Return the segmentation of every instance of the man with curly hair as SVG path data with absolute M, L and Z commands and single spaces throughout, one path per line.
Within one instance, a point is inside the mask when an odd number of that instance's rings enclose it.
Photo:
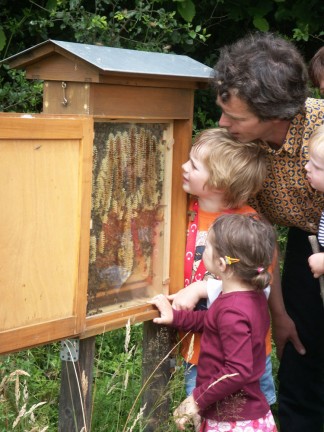
M 263 188 L 251 205 L 273 223 L 289 227 L 287 246 L 281 284 L 278 268 L 275 275 L 269 300 L 274 337 L 280 362 L 279 377 L 280 382 L 278 395 L 280 432 L 323 432 L 324 410 L 324 312 L 318 280 L 314 278 L 308 264 L 308 258 L 312 253 L 307 236 L 317 232 L 321 211 L 324 206 L 324 194 L 313 190 L 307 181 L 305 167 L 308 160 L 308 142 L 315 129 L 324 123 L 324 100 L 308 98 L 308 77 L 307 68 L 301 55 L 293 44 L 271 33 L 255 33 L 221 49 L 219 59 L 216 64 L 213 82 L 217 95 L 217 104 L 223 111 L 218 125 L 225 128 L 240 142 L 262 140 L 267 153 L 268 172 Z

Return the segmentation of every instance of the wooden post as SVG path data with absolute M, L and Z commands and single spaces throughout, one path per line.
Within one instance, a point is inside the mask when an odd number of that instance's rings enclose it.
M 62 361 L 61 376 L 61 386 L 59 408 L 59 432 L 90 432 L 91 428 L 91 413 L 93 368 L 95 349 L 95 337 L 80 340 L 79 353 L 79 360 L 75 362 L 69 361 Z
M 142 379 L 142 384 L 145 388 L 142 399 L 142 406 L 147 405 L 144 412 L 146 425 L 145 432 L 168 431 L 167 421 L 169 417 L 169 396 L 167 387 L 170 379 L 170 357 L 168 354 L 171 348 L 171 330 L 164 326 L 159 326 L 150 321 L 144 323 L 143 340 Z

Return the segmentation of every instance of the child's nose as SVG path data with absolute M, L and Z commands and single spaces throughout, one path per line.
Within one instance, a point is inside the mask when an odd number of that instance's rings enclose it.
M 188 171 L 188 167 L 189 161 L 188 161 L 183 164 L 182 165 L 182 170 L 186 172 Z

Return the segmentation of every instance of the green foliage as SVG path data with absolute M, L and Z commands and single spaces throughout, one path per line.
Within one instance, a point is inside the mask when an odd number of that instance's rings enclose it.
M 200 131 L 209 128 L 214 128 L 218 126 L 218 122 L 209 117 L 207 112 L 203 110 L 200 106 L 198 106 L 195 112 L 195 116 L 193 126 L 194 135 L 195 134 Z
M 192 21 L 196 13 L 196 11 L 194 3 L 190 0 L 173 0 L 179 3 L 177 9 L 180 14 L 185 21 L 190 22 Z
M 0 26 L 0 50 L 1 52 L 4 48 L 6 43 L 6 37 L 4 32 L 2 26 Z
M 92 422 L 91 429 L 97 432 L 114 432 L 129 431 L 134 424 L 133 432 L 143 432 L 146 421 L 141 414 L 142 368 L 142 348 L 143 328 L 142 324 L 136 324 L 128 329 L 124 328 L 105 333 L 96 337 L 96 351 L 94 363 L 93 399 Z M 61 363 L 59 354 L 60 344 L 52 344 L 0 357 L 0 432 L 5 432 L 13 430 L 12 426 L 17 418 L 22 407 L 26 403 L 26 412 L 33 406 L 37 405 L 32 416 L 22 417 L 15 428 L 19 432 L 39 432 L 43 431 L 54 432 L 58 429 L 58 411 Z M 166 424 L 161 424 L 161 430 L 172 432 L 176 430 L 172 417 L 172 412 L 185 397 L 184 390 L 182 367 L 176 367 L 169 384 L 163 393 L 169 393 L 171 398 L 170 417 Z
M 120 0 L 116 1 L 102 0 L 97 0 L 94 6 L 89 7 L 88 2 L 80 0 L 67 1 L 67 0 L 56 1 L 56 4 L 46 16 L 40 16 L 31 22 L 34 27 L 48 29 L 49 32 L 64 34 L 64 39 L 73 40 L 77 42 L 145 50 L 152 51 L 169 51 L 174 44 L 193 45 L 193 39 L 205 41 L 208 37 L 202 26 L 194 28 L 190 22 L 194 15 L 194 6 L 191 0 L 180 2 L 178 7 L 185 16 L 185 23 L 177 14 L 177 9 L 164 7 L 165 1 L 161 0 L 140 0 L 128 1 Z M 173 3 L 167 2 L 169 7 Z
M 94 383 L 94 398 L 93 403 L 95 407 L 92 420 L 92 429 L 99 432 L 118 432 L 122 430 L 127 417 L 133 403 L 141 388 L 141 365 L 142 351 L 140 342 L 142 338 L 142 325 L 134 325 L 129 333 L 125 328 L 98 336 L 96 340 L 97 353 L 95 362 Z M 140 408 L 138 404 L 134 413 L 135 418 Z M 126 344 L 127 336 L 131 338 Z
M 255 16 L 253 20 L 253 24 L 256 29 L 261 31 L 265 32 L 269 31 L 269 24 L 267 20 L 263 17 L 259 16 Z
M 22 351 L 17 354 L 13 354 L 0 358 L 0 432 L 12 430 L 15 422 L 18 423 L 14 430 L 21 431 L 28 431 L 33 430 L 37 432 L 42 428 L 57 422 L 57 397 L 59 389 L 59 380 L 60 366 L 58 344 L 52 344 L 54 345 Z M 35 407 L 32 413 L 28 414 L 33 407 Z M 25 411 L 25 415 L 21 414 Z
M 283 269 L 284 260 L 286 249 L 288 231 L 288 227 L 281 226 L 277 225 L 275 225 L 276 230 L 277 234 L 277 240 L 279 248 L 279 263 L 280 271 L 284 270 Z
M 160 51 L 189 52 L 200 59 L 202 54 L 205 57 L 220 46 L 250 31 L 256 30 L 265 31 L 275 31 L 297 41 L 303 49 L 306 41 L 316 45 L 323 42 L 323 28 L 324 6 L 320 0 L 288 0 L 284 1 L 264 0 L 252 3 L 248 0 L 218 1 L 206 0 L 98 0 L 94 2 L 89 0 L 40 0 L 36 2 L 29 0 L 20 0 L 20 8 L 16 8 L 14 2 L 4 0 L 0 13 L 0 50 L 3 58 L 49 38 L 95 44 L 99 43 L 110 46 Z M 25 34 L 30 35 L 26 41 Z
M 313 36 L 311 33 L 310 35 L 309 26 L 308 24 L 303 24 L 298 28 L 294 28 L 293 31 L 293 39 L 297 41 L 303 41 L 308 42 Z M 316 38 L 321 39 L 324 36 L 324 31 L 320 31 L 317 35 Z
M 42 95 L 43 85 L 41 81 L 30 82 L 25 77 L 25 72 L 19 70 L 11 69 L 11 71 L 7 65 L 0 65 L 0 111 L 7 112 L 39 112 L 42 105 Z

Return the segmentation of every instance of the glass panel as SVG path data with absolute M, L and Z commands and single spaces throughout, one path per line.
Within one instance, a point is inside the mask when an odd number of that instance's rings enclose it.
M 92 218 L 90 249 L 88 297 L 88 315 L 118 310 L 140 304 L 156 293 L 163 291 L 163 285 L 169 276 L 164 254 L 169 234 L 166 229 L 166 217 L 170 209 L 165 203 L 166 191 L 165 174 L 168 157 L 166 134 L 171 125 L 161 123 L 157 124 L 149 123 L 145 124 L 97 122 L 95 128 L 94 153 L 93 157 Z

